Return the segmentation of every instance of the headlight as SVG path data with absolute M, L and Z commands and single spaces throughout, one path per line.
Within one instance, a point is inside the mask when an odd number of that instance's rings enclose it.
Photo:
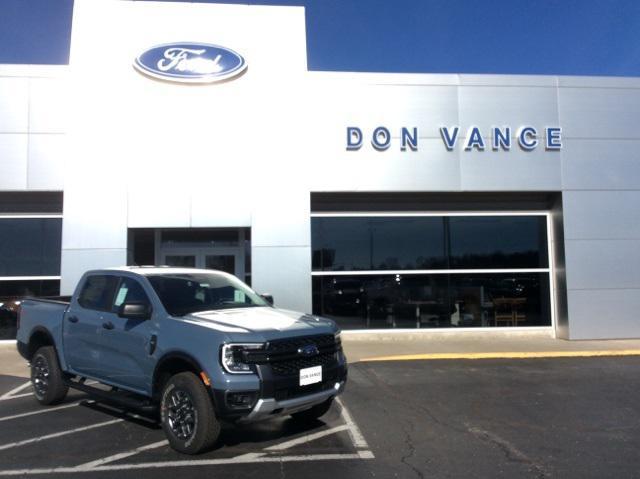
M 221 362 L 225 370 L 230 373 L 237 374 L 243 374 L 252 373 L 250 365 L 244 362 L 243 352 L 253 350 L 259 350 L 263 348 L 263 344 L 259 343 L 250 343 L 248 344 L 226 344 L 222 346 L 221 355 Z

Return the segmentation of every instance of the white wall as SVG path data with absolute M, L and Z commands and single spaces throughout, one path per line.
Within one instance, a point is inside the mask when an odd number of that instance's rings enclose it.
M 252 226 L 253 284 L 262 291 L 269 291 L 289 307 L 310 310 L 310 239 L 305 227 L 288 228 L 293 222 L 290 211 L 293 204 L 296 218 L 303 218 L 308 211 L 308 190 L 304 185 L 295 193 L 283 187 L 283 179 L 299 176 L 299 151 L 282 144 L 284 133 L 299 130 L 306 72 L 306 51 L 304 9 L 297 7 L 272 7 L 153 2 L 79 1 L 75 3 L 70 58 L 72 96 L 70 134 L 73 146 L 71 166 L 67 171 L 63 249 L 63 291 L 69 292 L 84 267 L 126 263 L 126 227 L 161 227 Z M 148 79 L 132 68 L 133 59 L 150 46 L 175 41 L 198 41 L 226 46 L 244 55 L 249 67 L 243 76 L 225 83 L 195 86 L 174 84 Z M 291 261 L 278 265 L 279 277 L 272 274 L 276 254 L 282 256 L 283 246 L 295 248 L 309 259 L 287 274 Z M 293 278 L 299 289 L 300 296 L 292 300 L 290 283 Z M 301 274 L 305 281 L 295 281 Z
M 0 65 L 0 172 L 0 191 L 13 191 L 62 190 L 64 183 L 64 166 L 67 155 L 65 105 L 67 82 L 67 66 Z

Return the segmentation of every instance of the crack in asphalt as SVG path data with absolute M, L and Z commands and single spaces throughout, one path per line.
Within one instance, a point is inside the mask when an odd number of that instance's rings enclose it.
M 415 452 L 415 448 L 411 434 L 407 428 L 403 428 L 403 432 L 405 433 L 405 444 L 408 450 L 406 454 L 401 457 L 401 462 L 406 466 L 412 470 L 420 479 L 424 479 L 424 474 L 416 467 L 412 464 L 407 461 L 414 456 Z M 413 423 L 409 423 L 409 428 L 413 433 L 414 427 Z
M 491 443 L 498 447 L 509 461 L 527 465 L 534 469 L 536 476 L 541 479 L 546 478 L 551 476 L 550 472 L 545 469 L 544 466 L 538 463 L 526 455 L 507 440 L 489 431 L 473 426 L 466 424 L 468 431 L 482 440 Z
M 509 461 L 527 465 L 532 468 L 537 478 L 542 479 L 552 476 L 543 466 L 530 458 L 506 440 L 490 432 L 466 423 L 462 427 L 458 427 L 448 422 L 441 420 L 434 415 L 429 408 L 422 404 L 408 403 L 408 398 L 400 394 L 386 383 L 385 380 L 372 369 L 368 368 L 363 368 L 359 371 L 366 376 L 387 394 L 394 398 L 401 400 L 405 406 L 410 406 L 416 410 L 424 413 L 436 424 L 459 434 L 466 435 L 470 433 L 475 436 L 484 441 L 493 444 L 498 447 Z M 423 473 L 407 461 L 415 455 L 415 448 L 409 431 L 405 428 L 402 429 L 405 435 L 405 444 L 408 449 L 408 453 L 401 458 L 401 462 L 407 466 L 422 479 L 424 478 Z M 414 427 L 413 423 L 409 423 L 412 431 Z

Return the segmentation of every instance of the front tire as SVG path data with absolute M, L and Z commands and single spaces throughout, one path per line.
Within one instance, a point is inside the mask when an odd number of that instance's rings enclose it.
M 164 386 L 162 393 L 160 408 L 162 426 L 169 443 L 174 450 L 186 454 L 197 454 L 211 448 L 219 437 L 221 427 L 216 418 L 211 399 L 203 383 L 192 372 L 182 372 L 171 377 Z
M 331 406 L 333 402 L 333 397 L 332 397 L 322 403 L 316 405 L 307 410 L 302 411 L 291 414 L 292 418 L 297 421 L 304 422 L 311 422 L 318 419 L 322 416 L 327 413 Z
M 32 358 L 30 363 L 31 375 L 31 381 L 34 391 L 34 395 L 38 402 L 43 405 L 53 405 L 62 402 L 66 396 L 68 391 L 68 387 L 64 381 L 64 376 L 59 365 L 58 359 L 54 347 L 50 346 L 45 346 L 38 349 Z

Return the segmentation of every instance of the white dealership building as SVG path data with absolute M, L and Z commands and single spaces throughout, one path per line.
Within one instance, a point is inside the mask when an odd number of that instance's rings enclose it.
M 278 306 L 334 317 L 345 329 L 543 330 L 563 339 L 640 338 L 640 80 L 632 78 L 321 72 L 307 70 L 304 8 L 106 0 L 75 0 L 69 66 L 0 65 L 0 301 L 7 304 L 24 295 L 70 294 L 81 274 L 89 269 L 130 264 L 166 264 L 223 269 L 242 277 L 261 293 L 272 293 Z M 14 334 L 7 318 L 1 333 L 6 338 Z

